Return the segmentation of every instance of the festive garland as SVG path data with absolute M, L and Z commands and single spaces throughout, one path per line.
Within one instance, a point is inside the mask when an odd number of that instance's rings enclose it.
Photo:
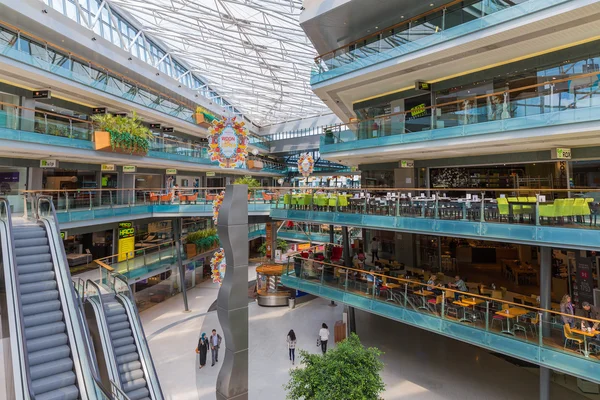
M 218 222 L 218 217 L 220 208 L 223 202 L 225 191 L 221 191 L 215 198 L 213 201 L 213 221 L 216 226 Z
M 212 258 L 210 262 L 212 273 L 211 278 L 213 279 L 213 283 L 218 283 L 221 285 L 224 278 L 226 267 L 224 249 L 220 248 L 217 252 L 214 253 Z
M 314 169 L 314 160 L 313 158 L 310 154 L 306 153 L 299 156 L 298 161 L 298 169 L 301 174 L 305 177 L 307 177 L 312 174 L 312 173 Z
M 236 121 L 236 117 L 220 120 L 214 120 L 209 130 L 209 134 L 208 138 L 209 144 L 209 153 L 212 161 L 218 162 L 220 167 L 225 168 L 230 168 L 243 167 L 245 163 L 248 153 L 248 139 L 246 127 L 244 127 L 245 123 Z M 222 147 L 225 143 L 225 148 Z

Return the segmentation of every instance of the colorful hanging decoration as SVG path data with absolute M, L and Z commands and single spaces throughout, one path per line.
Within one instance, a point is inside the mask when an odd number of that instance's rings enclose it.
M 225 191 L 221 191 L 215 198 L 213 201 L 213 221 L 216 226 L 218 222 L 218 217 L 220 208 L 223 202 Z
M 209 130 L 209 134 L 208 138 L 209 144 L 209 153 L 211 157 L 211 161 L 217 161 L 222 168 L 243 168 L 248 154 L 248 137 L 244 121 L 238 122 L 235 117 L 219 120 L 214 120 Z
M 213 279 L 213 283 L 219 283 L 221 285 L 224 278 L 226 268 L 226 264 L 224 250 L 225 249 L 221 248 L 216 252 L 214 253 L 210 263 L 212 272 L 211 278 Z
M 298 169 L 301 174 L 305 177 L 307 177 L 312 174 L 312 173 L 314 169 L 314 161 L 313 157 L 309 154 L 305 153 L 301 155 L 300 156 L 298 160 Z

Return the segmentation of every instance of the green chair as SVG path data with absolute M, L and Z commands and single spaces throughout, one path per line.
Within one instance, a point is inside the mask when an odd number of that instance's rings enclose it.
M 522 214 L 526 214 L 530 216 L 534 213 L 534 207 L 536 206 L 527 205 L 523 205 L 521 206 Z M 524 203 L 528 203 L 530 202 L 529 197 L 517 197 L 518 201 Z M 534 199 L 534 204 L 535 202 L 535 197 Z
M 284 197 L 284 208 L 291 208 L 292 202 L 292 196 L 289 194 L 285 194 Z
M 497 198 L 497 199 L 498 210 L 500 219 L 501 221 L 504 216 L 508 222 L 509 215 L 509 209 L 508 200 L 505 198 Z
M 575 206 L 574 208 L 575 203 L 575 199 L 573 198 L 567 198 L 565 199 L 564 200 L 564 212 L 563 210 L 564 215 L 562 216 L 568 217 L 571 219 L 570 217 L 574 217 L 576 215 L 575 212 Z
M 339 197 L 338 195 L 339 207 L 342 208 L 347 208 L 349 203 L 348 199 L 348 195 L 340 195 Z
M 539 208 L 539 214 L 540 218 L 550 218 L 555 219 L 561 216 L 558 212 L 558 209 L 560 205 L 560 200 L 555 200 L 554 204 L 540 205 Z
M 328 198 L 324 195 L 317 195 L 315 199 L 315 204 L 321 209 L 323 209 L 328 206 Z
M 591 212 L 586 198 L 576 198 L 574 202 L 573 208 L 574 216 L 575 214 L 577 220 L 583 222 L 585 222 L 585 217 L 591 214 Z
M 338 201 L 338 197 L 335 195 L 331 195 L 333 196 L 328 199 L 328 207 L 333 207 L 334 209 L 337 207 Z
M 567 206 L 565 200 L 567 199 L 556 199 L 554 202 L 556 217 L 561 219 L 562 220 L 565 216 L 569 216 L 568 215 L 569 210 L 567 210 Z
M 523 213 L 523 209 L 521 205 L 516 205 L 512 206 L 512 211 L 513 215 L 522 215 Z M 518 202 L 518 198 L 516 197 L 508 197 L 507 199 L 508 203 L 514 202 Z

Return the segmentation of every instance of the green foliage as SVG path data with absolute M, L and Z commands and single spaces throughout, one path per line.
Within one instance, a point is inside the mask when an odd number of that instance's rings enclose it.
M 290 380 L 285 387 L 288 393 L 286 398 L 293 400 L 378 400 L 385 387 L 380 374 L 384 364 L 380 361 L 381 351 L 376 348 L 367 348 L 363 347 L 358 336 L 353 333 L 349 338 L 340 343 L 333 349 L 322 355 L 311 354 L 303 350 L 299 352 L 301 364 L 304 364 L 304 368 L 293 368 L 290 372 Z
M 282 250 L 282 252 L 286 252 L 288 248 L 288 245 L 286 241 L 282 239 L 277 239 L 277 249 Z M 265 240 L 257 250 L 259 254 L 263 255 L 262 256 L 266 255 L 266 246 L 267 244 Z
M 212 249 L 219 245 L 219 240 L 216 228 L 208 228 L 194 232 L 187 235 L 186 240 L 186 244 L 196 244 L 197 250 L 201 253 Z
M 260 182 L 257 180 L 251 177 L 246 177 L 238 178 L 234 181 L 234 184 L 247 184 L 249 189 L 256 188 L 260 187 Z
M 95 123 L 100 131 L 108 131 L 110 134 L 111 146 L 113 149 L 118 148 L 131 152 L 138 152 L 147 153 L 150 146 L 150 142 L 153 138 L 153 134 L 147 127 L 143 126 L 141 121 L 134 110 L 132 117 L 116 116 L 109 114 L 100 114 L 92 116 L 92 119 Z

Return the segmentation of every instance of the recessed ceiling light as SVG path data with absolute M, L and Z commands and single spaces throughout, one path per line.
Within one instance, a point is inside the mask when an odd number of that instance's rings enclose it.
M 430 6 L 433 7 L 435 5 L 432 3 L 430 3 Z
M 378 29 L 378 26 L 376 26 L 375 29 Z

